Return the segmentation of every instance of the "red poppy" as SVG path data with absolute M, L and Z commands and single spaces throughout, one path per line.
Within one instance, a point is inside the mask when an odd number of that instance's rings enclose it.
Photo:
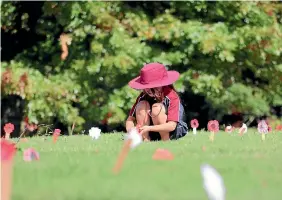
M 60 129 L 55 129 L 53 135 L 53 142 L 56 143 L 56 141 L 57 141 L 61 131 Z
M 55 129 L 53 135 L 54 136 L 59 136 L 61 131 L 60 129 Z
M 199 124 L 197 119 L 194 119 L 190 121 L 190 124 L 192 128 L 198 128 Z
M 258 124 L 257 128 L 259 133 L 263 133 L 264 134 L 268 133 L 268 131 L 269 127 L 266 121 L 265 120 L 261 120 Z
M 218 132 L 219 130 L 219 122 L 216 120 L 210 120 L 208 123 L 208 130 L 212 132 Z
M 5 123 L 4 130 L 6 134 L 8 134 L 12 133 L 14 130 L 14 125 L 11 123 L 7 123 L 6 125 Z
M 4 161 L 11 160 L 16 152 L 15 144 L 14 143 L 10 143 L 10 142 L 4 139 L 1 139 L 1 161 Z
M 40 156 L 39 158 L 39 154 L 35 149 L 31 148 L 26 149 L 23 153 L 23 160 L 27 162 L 35 160 L 39 160 Z
M 153 158 L 155 160 L 173 160 L 174 158 L 173 154 L 169 151 L 165 149 L 157 149 L 153 155 L 152 159 Z
M 276 128 L 277 131 L 282 131 L 282 125 L 277 125 Z

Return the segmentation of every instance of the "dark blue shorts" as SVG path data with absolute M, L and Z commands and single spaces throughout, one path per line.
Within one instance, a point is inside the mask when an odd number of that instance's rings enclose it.
M 180 124 L 178 122 L 176 129 L 174 131 L 170 132 L 170 140 L 176 140 L 180 138 L 185 136 L 187 133 L 187 129 Z M 152 141 L 157 141 L 161 140 L 161 136 L 160 136 L 159 132 L 149 132 L 149 136 Z
M 176 140 L 180 138 L 185 136 L 187 134 L 188 130 L 187 126 L 185 126 L 186 124 L 185 122 L 181 121 L 182 122 L 178 122 L 175 130 L 171 132 L 170 133 L 170 140 Z M 152 141 L 157 141 L 161 140 L 161 136 L 160 136 L 159 132 L 149 132 L 149 136 Z M 150 126 L 151 125 L 153 125 L 152 120 L 151 118 Z M 184 122 L 185 124 L 183 124 Z

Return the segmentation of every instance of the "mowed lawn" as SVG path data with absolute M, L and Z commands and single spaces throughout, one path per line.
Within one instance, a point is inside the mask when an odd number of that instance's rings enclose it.
M 114 176 L 112 169 L 123 144 L 122 134 L 102 134 L 99 140 L 93 140 L 88 136 L 75 136 L 65 137 L 61 136 L 55 145 L 49 136 L 46 141 L 41 137 L 30 138 L 28 142 L 18 144 L 21 149 L 32 147 L 39 151 L 41 160 L 28 163 L 22 160 L 22 152 L 18 152 L 16 157 L 13 184 L 12 200 L 95 200 L 170 200 L 174 199 L 181 200 L 203 200 L 207 198 L 203 189 L 200 168 L 201 164 L 206 163 L 211 165 L 217 169 L 223 177 L 227 190 L 227 200 L 281 200 L 282 196 L 282 133 L 274 132 L 268 135 L 263 143 L 260 136 L 255 131 L 250 131 L 242 138 L 238 136 L 237 132 L 230 135 L 224 132 L 219 132 L 216 136 L 213 144 L 209 141 L 207 132 L 200 132 L 195 136 L 190 134 L 177 141 L 144 143 L 131 151 L 126 160 L 120 174 Z M 172 152 L 175 157 L 173 161 L 157 161 L 152 159 L 152 155 L 157 148 L 164 148 Z

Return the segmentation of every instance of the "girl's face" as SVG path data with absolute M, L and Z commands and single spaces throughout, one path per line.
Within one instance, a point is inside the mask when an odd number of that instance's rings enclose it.
M 144 93 L 145 93 L 151 97 L 153 97 L 160 96 L 162 92 L 162 87 L 158 87 L 156 88 L 144 89 Z

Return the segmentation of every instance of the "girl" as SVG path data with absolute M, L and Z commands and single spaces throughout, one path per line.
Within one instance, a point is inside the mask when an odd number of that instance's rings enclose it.
M 185 122 L 185 115 L 183 106 L 180 101 L 180 99 L 172 84 L 179 78 L 179 73 L 175 71 L 167 71 L 164 65 L 157 63 L 151 63 L 144 66 L 141 70 L 140 75 L 129 82 L 129 86 L 133 88 L 133 89 L 142 90 L 135 103 L 130 111 L 128 119 L 126 121 L 126 128 L 127 132 L 136 125 L 143 137 L 143 141 L 156 140 L 161 140 L 165 141 L 171 139 L 178 139 L 186 135 L 188 128 Z

